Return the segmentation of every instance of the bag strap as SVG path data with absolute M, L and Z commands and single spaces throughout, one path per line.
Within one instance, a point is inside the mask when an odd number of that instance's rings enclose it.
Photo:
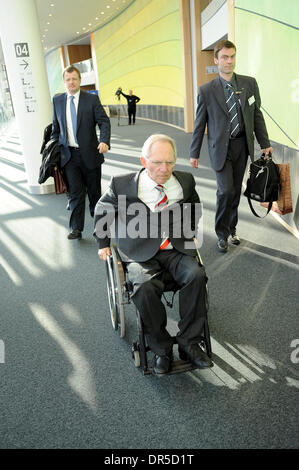
M 250 198 L 248 197 L 247 197 L 250 208 L 252 212 L 256 217 L 263 218 L 267 216 L 270 211 L 272 207 L 273 201 L 270 201 L 268 204 L 268 208 L 267 213 L 263 216 L 258 215 L 256 211 L 254 209 Z

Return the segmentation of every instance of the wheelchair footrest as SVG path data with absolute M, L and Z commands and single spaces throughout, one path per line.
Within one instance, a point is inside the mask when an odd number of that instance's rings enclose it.
M 196 369 L 197 367 L 190 362 L 177 359 L 179 360 L 174 360 L 172 363 L 171 369 L 168 373 L 162 374 L 155 374 L 154 370 L 152 369 L 151 368 L 151 373 L 157 377 L 186 372 Z

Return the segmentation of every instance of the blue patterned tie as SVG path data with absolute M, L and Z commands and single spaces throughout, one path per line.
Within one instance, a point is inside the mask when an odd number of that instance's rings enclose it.
M 226 101 L 226 102 L 230 116 L 230 133 L 231 137 L 235 137 L 239 132 L 240 128 L 237 109 L 237 105 L 232 85 L 228 84 L 227 83 L 226 88 L 228 92 L 228 97 Z
M 70 99 L 70 108 L 72 124 L 74 137 L 75 138 L 75 142 L 78 144 L 76 135 L 77 129 L 77 117 L 76 110 L 74 102 L 74 96 L 71 96 Z

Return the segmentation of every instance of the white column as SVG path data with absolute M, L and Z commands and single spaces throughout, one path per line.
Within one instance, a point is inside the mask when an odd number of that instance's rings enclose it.
M 0 32 L 3 51 L 13 103 L 23 151 L 25 169 L 28 182 L 28 189 L 31 194 L 44 194 L 54 191 L 53 179 L 49 178 L 43 185 L 38 185 L 38 178 L 41 161 L 40 149 L 42 141 L 44 129 L 52 120 L 52 108 L 45 63 L 35 0 L 0 0 Z
M 197 50 L 196 43 L 196 32 L 195 15 L 194 0 L 190 0 L 190 12 L 191 34 L 191 45 L 192 49 L 191 53 L 192 67 L 192 75 L 193 81 L 192 85 L 193 91 L 193 113 L 195 118 L 197 106 L 197 97 L 198 91 L 197 82 L 198 84 L 197 75 L 197 58 L 196 54 Z

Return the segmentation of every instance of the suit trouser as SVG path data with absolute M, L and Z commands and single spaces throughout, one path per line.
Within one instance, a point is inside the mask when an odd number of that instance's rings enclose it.
M 243 179 L 248 157 L 248 152 L 246 140 L 246 136 L 240 138 L 230 139 L 228 148 L 227 157 L 223 169 L 220 171 L 216 172 L 217 186 L 217 197 L 215 221 L 215 230 L 218 238 L 226 240 L 236 229 L 238 218 L 238 208 L 240 200 Z
M 67 164 L 63 168 L 66 177 L 69 196 L 69 205 L 71 213 L 69 225 L 72 230 L 77 229 L 83 232 L 84 226 L 86 192 L 88 193 L 90 214 L 93 218 L 94 214 L 94 209 L 97 202 L 101 196 L 101 165 L 100 165 L 94 169 L 89 169 L 85 166 L 80 150 L 71 149 L 71 157 Z
M 206 316 L 206 275 L 204 267 L 199 265 L 196 258 L 181 253 L 174 249 L 169 250 L 161 250 L 152 258 L 144 262 L 132 262 L 127 264 L 128 276 L 134 287 L 132 299 L 140 313 L 144 325 L 144 329 L 148 345 L 153 352 L 159 355 L 167 354 L 172 350 L 173 340 L 166 328 L 167 322 L 167 316 L 165 307 L 161 299 L 164 288 L 163 277 L 163 271 L 168 270 L 177 284 L 180 286 L 179 299 L 180 320 L 178 323 L 179 331 L 176 338 L 179 345 L 186 345 L 200 342 Z
M 135 121 L 136 111 L 136 106 L 132 107 L 128 107 L 128 112 L 129 124 L 131 124 L 131 120 L 132 120 L 134 125 Z

